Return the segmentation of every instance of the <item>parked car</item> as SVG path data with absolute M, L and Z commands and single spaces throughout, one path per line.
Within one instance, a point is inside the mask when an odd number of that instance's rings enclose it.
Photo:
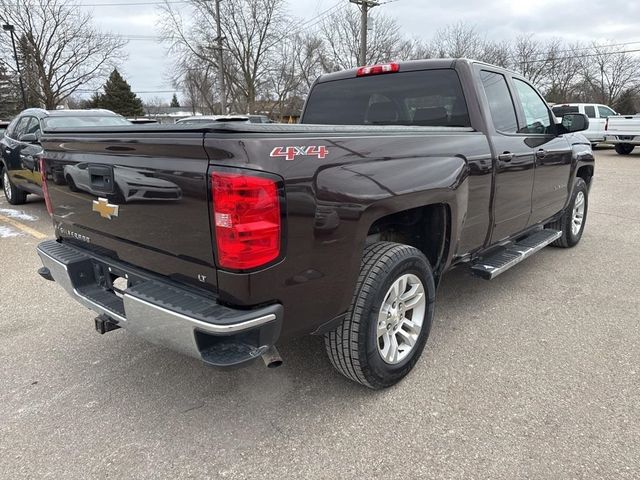
M 262 357 L 269 367 L 282 363 L 274 344 L 280 339 L 308 334 L 323 335 L 329 359 L 342 375 L 374 389 L 396 384 L 414 367 L 426 343 L 434 313 L 437 287 L 446 271 L 467 264 L 475 274 L 490 280 L 549 244 L 569 248 L 579 243 L 584 230 L 594 163 L 590 142 L 578 132 L 587 129 L 589 119 L 581 113 L 565 114 L 560 124 L 537 90 L 519 74 L 475 61 L 442 59 L 385 64 L 323 75 L 313 84 L 299 125 L 259 125 L 220 123 L 112 129 L 59 129 L 43 136 L 46 201 L 52 213 L 57 238 L 38 245 L 43 277 L 54 280 L 74 298 L 99 314 L 94 325 L 101 334 L 122 326 L 135 334 L 217 366 L 237 365 Z M 161 179 L 169 170 L 185 194 L 177 202 L 124 204 L 110 200 L 113 167 L 137 168 Z M 49 181 L 56 170 L 83 162 L 101 173 L 102 195 L 72 195 L 68 186 Z M 201 186 L 186 193 L 183 177 Z M 532 321 L 545 312 L 532 312 Z
M 194 116 L 181 119 L 176 122 L 178 124 L 199 124 L 215 122 L 228 122 L 251 123 L 264 124 L 269 123 L 273 123 L 267 116 L 263 115 L 207 115 L 209 116 L 202 115 L 200 116 Z
M 586 131 L 582 132 L 585 137 L 589 139 L 594 146 L 598 143 L 603 142 L 605 138 L 605 127 L 607 118 L 618 114 L 615 111 L 606 105 L 581 103 L 570 103 L 566 104 L 555 104 L 552 109 L 557 118 L 561 118 L 568 113 L 578 113 L 585 114 L 589 119 L 589 127 Z
M 0 120 L 0 138 L 3 136 L 10 122 Z
M 25 110 L 14 119 L 8 126 L 4 136 L 0 141 L 1 152 L 0 173 L 3 180 L 3 191 L 8 202 L 15 205 L 25 203 L 28 194 L 34 194 L 42 196 L 41 179 L 38 162 L 43 152 L 40 142 L 41 133 L 44 129 L 65 127 L 70 128 L 92 126 L 115 126 L 132 125 L 126 119 L 110 111 L 101 109 L 87 110 L 53 110 L 49 111 L 37 108 Z M 62 169 L 56 173 L 56 180 L 62 176 Z
M 640 145 L 640 114 L 635 115 L 621 116 L 615 116 L 609 117 L 606 127 L 605 143 L 614 145 L 616 152 L 621 155 L 628 155 L 633 151 L 636 146 Z

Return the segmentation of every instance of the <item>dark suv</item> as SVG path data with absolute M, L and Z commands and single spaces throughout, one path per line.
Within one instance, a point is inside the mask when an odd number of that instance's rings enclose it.
M 71 128 L 87 126 L 114 126 L 131 124 L 125 118 L 107 110 L 98 109 L 92 110 L 57 110 L 49 111 L 37 108 L 25 110 L 10 123 L 0 141 L 1 155 L 0 169 L 4 193 L 8 202 L 15 205 L 24 203 L 29 193 L 42 196 L 41 181 L 38 161 L 42 152 L 39 139 L 42 130 L 50 128 Z

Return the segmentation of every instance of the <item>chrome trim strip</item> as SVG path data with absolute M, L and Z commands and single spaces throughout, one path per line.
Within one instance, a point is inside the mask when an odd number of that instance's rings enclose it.
M 224 334 L 227 333 L 234 333 L 245 330 L 268 323 L 276 319 L 276 314 L 271 314 L 265 315 L 257 318 L 238 323 L 225 325 L 213 324 L 189 317 L 179 313 L 151 303 L 129 294 L 125 292 L 124 296 L 125 300 L 130 300 L 135 301 L 155 311 L 161 312 L 175 317 L 175 319 L 189 322 L 194 327 L 212 333 Z

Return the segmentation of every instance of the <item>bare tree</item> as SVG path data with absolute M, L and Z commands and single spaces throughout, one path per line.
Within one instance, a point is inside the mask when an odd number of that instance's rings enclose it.
M 33 67 L 33 73 L 37 78 L 37 88 L 33 85 L 30 90 L 40 104 L 50 109 L 54 108 L 80 88 L 103 78 L 112 70 L 115 60 L 122 57 L 122 47 L 126 44 L 124 40 L 101 33 L 92 26 L 91 15 L 82 11 L 78 4 L 71 0 L 0 0 L 0 20 L 15 26 L 17 36 L 21 39 L 20 45 L 22 54 L 30 56 Z M 6 34 L 0 37 L 0 49 L 6 52 L 10 51 L 10 40 Z
M 151 117 L 156 116 L 163 112 L 166 107 L 168 107 L 168 103 L 160 97 L 156 96 L 147 100 L 143 103 L 143 107 L 146 115 Z
M 479 59 L 483 54 L 485 47 L 485 39 L 477 30 L 474 26 L 463 22 L 460 22 L 443 27 L 437 31 L 432 42 L 432 49 L 437 57 L 442 58 L 466 58 Z
M 225 39 L 225 78 L 236 110 L 253 111 L 260 91 L 262 90 L 272 68 L 272 61 L 278 57 L 280 48 L 287 38 L 289 20 L 284 11 L 284 0 L 225 0 L 221 5 L 221 19 L 223 35 Z M 191 8 L 190 16 L 187 18 L 168 1 L 162 6 L 163 18 L 163 32 L 170 40 L 172 50 L 184 59 L 190 58 L 190 63 L 197 60 L 203 65 L 218 69 L 216 54 L 214 48 L 216 37 L 216 20 L 215 3 L 208 0 L 187 0 Z
M 584 59 L 579 58 L 582 49 L 579 43 L 574 44 L 569 46 L 559 41 L 554 41 L 550 45 L 547 57 L 548 69 L 546 73 L 546 82 L 548 87 L 545 92 L 547 100 L 554 103 L 558 103 L 578 100 L 577 95 L 578 85 L 580 81 L 581 63 Z
M 589 87 L 594 98 L 598 102 L 611 105 L 616 103 L 623 94 L 629 95 L 640 91 L 640 60 L 617 48 L 610 45 L 593 43 L 588 57 L 582 63 L 582 73 L 585 85 Z
M 320 36 L 324 44 L 325 54 L 325 61 L 324 68 L 329 71 L 353 68 L 359 66 L 358 58 L 360 41 L 360 12 L 346 4 L 345 7 L 332 14 L 321 23 Z M 377 13 L 370 13 L 369 25 L 372 30 L 368 36 L 368 43 L 366 59 L 366 64 L 373 64 L 405 59 L 414 57 L 414 43 L 403 36 L 399 25 L 393 18 Z

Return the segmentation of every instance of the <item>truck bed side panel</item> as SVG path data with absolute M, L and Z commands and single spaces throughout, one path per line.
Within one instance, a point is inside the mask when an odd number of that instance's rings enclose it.
M 273 172 L 285 178 L 288 235 L 285 260 L 276 265 L 252 274 L 237 274 L 218 270 L 220 297 L 231 303 L 246 302 L 253 305 L 276 300 L 286 305 L 283 335 L 307 334 L 322 323 L 338 317 L 348 309 L 358 273 L 363 248 L 369 228 L 376 219 L 392 213 L 434 203 L 447 203 L 452 215 L 452 242 L 449 259 L 483 246 L 489 223 L 489 203 L 491 195 L 492 166 L 487 139 L 480 132 L 428 133 L 418 135 L 365 136 L 361 135 L 328 136 L 303 134 L 277 137 L 244 134 L 242 140 L 215 134 L 207 134 L 205 144 L 213 165 L 233 166 Z M 269 156 L 275 148 L 291 146 L 325 146 L 329 153 L 324 159 L 311 155 L 298 155 L 293 160 Z

